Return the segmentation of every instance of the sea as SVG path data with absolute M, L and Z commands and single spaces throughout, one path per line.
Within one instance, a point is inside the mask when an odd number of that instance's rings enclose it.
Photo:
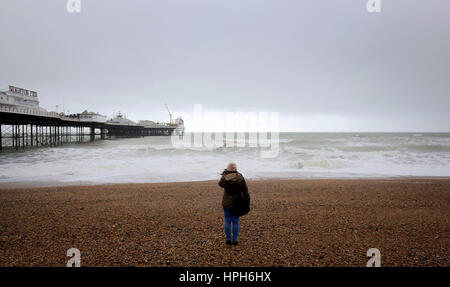
M 260 156 L 264 147 L 241 143 L 236 145 L 236 139 L 224 142 L 224 146 L 175 146 L 171 137 L 118 138 L 84 143 L 67 144 L 59 147 L 48 147 L 32 148 L 16 151 L 4 151 L 0 153 L 0 185 L 8 183 L 51 183 L 66 184 L 89 183 L 95 184 L 116 183 L 171 182 L 217 180 L 229 161 L 235 162 L 240 172 L 248 179 L 266 179 L 275 178 L 298 179 L 333 178 L 440 177 L 450 177 L 450 133 L 279 133 L 276 155 L 271 157 Z

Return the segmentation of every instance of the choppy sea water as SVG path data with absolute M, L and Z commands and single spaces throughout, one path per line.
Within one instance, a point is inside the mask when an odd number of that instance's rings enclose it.
M 450 176 L 450 134 L 386 133 L 280 133 L 279 154 L 273 158 L 261 158 L 259 147 L 218 147 L 176 148 L 172 145 L 170 137 L 152 137 L 105 140 L 100 140 L 90 143 L 65 145 L 61 147 L 29 149 L 17 152 L 13 151 L 0 153 L 0 183 L 17 182 L 58 182 L 62 183 L 79 182 L 107 183 L 193 181 L 216 179 L 229 161 L 236 162 L 240 171 L 248 178 L 367 178 L 409 176 Z

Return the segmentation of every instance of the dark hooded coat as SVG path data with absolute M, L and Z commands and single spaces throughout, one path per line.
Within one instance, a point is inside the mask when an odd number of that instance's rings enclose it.
M 224 188 L 224 192 L 222 200 L 222 204 L 223 208 L 228 210 L 234 214 L 241 216 L 247 214 L 250 210 L 250 197 L 248 192 L 248 188 L 245 181 L 244 177 L 240 173 L 236 171 L 232 171 L 224 170 L 222 174 L 221 178 L 218 185 Z

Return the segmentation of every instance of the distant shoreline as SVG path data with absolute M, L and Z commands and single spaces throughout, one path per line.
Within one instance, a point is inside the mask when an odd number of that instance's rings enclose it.
M 0 182 L 0 190 L 16 189 L 37 188 L 65 187 L 100 186 L 140 185 L 145 184 L 159 184 L 182 183 L 197 183 L 214 182 L 219 180 L 219 175 L 217 180 L 212 179 L 208 180 L 182 181 L 171 181 L 149 182 L 110 182 L 84 181 L 69 181 L 65 182 L 57 181 L 34 181 L 12 182 Z M 282 181 L 293 181 L 340 180 L 368 181 L 391 180 L 435 180 L 445 180 L 450 179 L 450 176 L 384 176 L 378 177 L 317 177 L 303 178 L 299 177 L 277 178 L 246 178 L 247 181 L 252 181 L 256 182 L 261 181 L 269 181 L 273 180 Z

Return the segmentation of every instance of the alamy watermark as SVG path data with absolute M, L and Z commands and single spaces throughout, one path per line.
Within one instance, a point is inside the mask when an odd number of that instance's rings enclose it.
M 277 156 L 279 152 L 279 133 L 280 129 L 278 112 L 204 112 L 201 104 L 195 104 L 193 115 L 189 117 L 189 127 L 191 132 L 179 137 L 175 132 L 171 137 L 171 141 L 174 148 L 210 148 L 249 147 L 258 149 L 260 157 L 265 158 L 273 158 Z
M 81 11 L 81 0 L 67 0 L 66 5 L 67 12 L 72 13 L 80 13 Z M 381 11 L 381 0 L 368 0 L 366 4 L 366 8 L 369 13 L 380 13 Z
M 67 262 L 66 267 L 80 267 L 81 265 L 81 253 L 79 249 L 75 248 L 71 248 L 67 250 L 66 256 L 71 257 Z
M 366 8 L 369 13 L 380 13 L 381 11 L 381 0 L 368 0 L 366 4 Z
M 69 0 L 66 2 L 66 6 L 67 12 L 72 13 L 80 13 L 81 11 L 81 0 Z
M 367 262 L 366 266 L 369 267 L 380 267 L 381 265 L 381 253 L 379 249 L 375 248 L 370 248 L 367 252 L 366 256 L 370 258 Z
M 69 250 L 68 248 L 66 255 L 71 258 L 67 261 L 66 267 L 81 267 L 81 253 L 79 249 L 75 248 L 70 248 Z M 367 262 L 366 266 L 369 267 L 380 267 L 381 265 L 381 253 L 379 249 L 375 248 L 371 248 L 367 251 L 366 255 L 370 258 Z

